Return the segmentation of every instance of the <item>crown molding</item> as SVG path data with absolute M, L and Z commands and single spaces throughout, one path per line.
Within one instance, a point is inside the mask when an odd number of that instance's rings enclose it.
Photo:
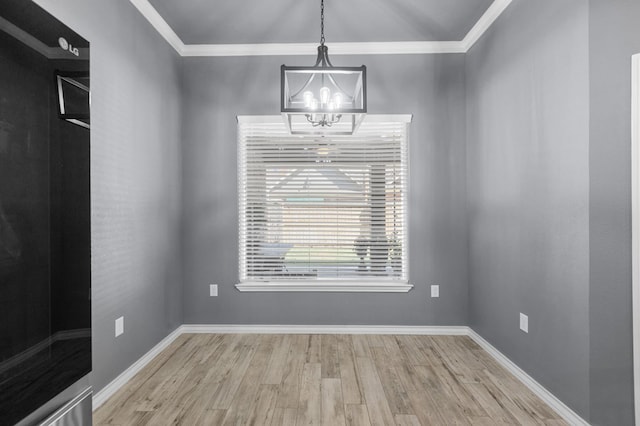
M 180 38 L 150 3 L 146 0 L 129 0 L 175 50 L 182 57 L 218 57 L 251 56 L 316 56 L 317 43 L 269 43 L 247 44 L 184 44 Z M 473 46 L 509 5 L 513 0 L 495 0 L 461 41 L 413 41 L 391 42 L 344 42 L 328 43 L 332 55 L 373 55 L 418 54 L 465 53 Z
M 345 42 L 327 43 L 332 55 L 377 55 L 400 54 L 423 54 L 446 53 L 466 53 L 462 42 L 456 41 L 437 42 L 429 41 L 413 41 L 411 42 Z M 317 51 L 317 44 L 311 43 L 266 43 L 262 44 L 219 44 L 197 45 L 185 45 L 182 51 L 182 56 L 188 57 L 209 56 L 217 57 L 222 56 L 315 56 Z
M 149 2 L 148 0 L 130 0 L 130 1 L 164 39 L 176 50 L 176 52 L 182 56 L 185 45 L 179 37 L 164 19 Z
M 512 2 L 512 0 L 494 0 L 494 1 L 477 22 L 466 35 L 464 39 L 460 42 L 465 52 L 472 48 L 475 44 Z

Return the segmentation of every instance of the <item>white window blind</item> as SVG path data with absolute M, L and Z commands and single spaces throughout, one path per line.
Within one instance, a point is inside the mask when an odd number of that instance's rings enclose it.
M 280 118 L 247 120 L 239 119 L 238 130 L 239 152 L 239 264 L 241 282 L 267 282 L 331 281 L 407 283 L 407 227 L 406 206 L 408 165 L 407 153 L 408 119 L 398 120 L 367 117 L 353 136 L 294 136 L 289 134 Z

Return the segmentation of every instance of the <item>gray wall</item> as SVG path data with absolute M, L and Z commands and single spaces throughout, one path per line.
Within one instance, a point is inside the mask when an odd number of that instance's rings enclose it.
M 633 420 L 632 310 L 631 299 L 631 108 L 631 55 L 640 53 L 640 2 L 633 0 L 590 0 L 590 29 L 589 33 L 590 51 L 590 176 L 590 343 L 591 373 L 591 419 L 595 425 L 632 425 Z
M 177 55 L 127 0 L 91 0 L 87 1 L 59 0 L 38 0 L 40 4 L 91 42 L 92 127 L 91 131 L 92 249 L 92 287 L 93 366 L 92 382 L 95 390 L 100 390 L 181 323 L 181 285 L 180 216 L 181 212 L 180 89 L 180 61 Z M 114 339 L 114 320 L 121 315 L 125 315 L 125 334 Z
M 589 418 L 589 96 L 588 3 L 581 0 L 516 0 L 467 55 L 467 170 L 468 188 L 470 324 L 476 331 L 582 416 Z M 529 334 L 519 331 L 519 312 L 529 315 Z
M 421 55 L 333 57 L 334 64 L 367 64 L 370 113 L 414 113 L 410 141 L 410 192 L 409 196 L 410 278 L 415 288 L 407 294 L 273 293 L 239 293 L 234 286 L 238 281 L 238 229 L 236 115 L 279 114 L 279 65 L 310 64 L 315 57 L 185 58 L 183 65 L 183 194 L 185 230 L 184 239 L 184 323 L 279 324 L 342 324 L 467 325 L 467 249 L 465 215 L 465 130 L 464 55 Z M 430 284 L 441 284 L 441 298 L 431 300 L 427 289 Z M 219 284 L 219 298 L 208 298 L 209 283 Z
M 640 50 L 637 34 L 640 4 L 631 0 L 516 0 L 468 55 L 373 56 L 333 57 L 336 64 L 366 64 L 370 75 L 370 113 L 411 113 L 410 276 L 416 288 L 407 294 L 314 294 L 238 293 L 233 286 L 237 281 L 236 114 L 274 114 L 278 112 L 279 64 L 309 64 L 314 57 L 179 58 L 126 0 L 104 1 L 38 0 L 92 42 L 93 127 L 92 132 L 92 164 L 94 387 L 100 389 L 181 323 L 342 324 L 468 324 L 584 417 L 596 424 L 632 425 L 631 310 L 630 296 L 629 57 Z M 125 314 L 125 335 L 113 339 L 113 319 Z M 530 334 L 518 331 L 518 312 L 530 315 Z M 428 285 L 441 284 L 441 299 L 428 298 Z M 208 283 L 220 283 L 220 297 L 208 298 Z M 181 290 L 182 265 L 186 270 Z

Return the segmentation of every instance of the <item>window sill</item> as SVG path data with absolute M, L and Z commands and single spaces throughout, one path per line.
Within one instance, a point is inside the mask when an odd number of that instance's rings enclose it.
M 392 293 L 405 293 L 410 291 L 414 285 L 407 283 L 385 283 L 320 281 L 322 282 L 247 282 L 236 284 L 236 288 L 242 292 L 369 292 Z

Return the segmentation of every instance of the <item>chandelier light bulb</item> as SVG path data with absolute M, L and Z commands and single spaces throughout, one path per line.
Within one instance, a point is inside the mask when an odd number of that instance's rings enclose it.
M 319 103 L 317 99 L 314 98 L 311 100 L 310 109 L 314 110 L 318 109 Z
M 333 96 L 333 102 L 335 106 L 336 109 L 340 109 L 342 105 L 343 101 L 343 97 L 342 93 L 338 92 L 336 92 Z
M 303 94 L 303 98 L 304 104 L 306 108 L 310 108 L 314 97 L 312 92 L 310 91 L 305 91 Z
M 329 88 L 327 87 L 322 87 L 320 90 L 319 95 L 320 93 L 320 101 L 322 105 L 326 105 L 329 101 L 331 93 Z
M 329 101 L 327 104 L 327 109 L 332 111 L 333 110 L 335 109 L 335 105 L 334 101 Z

